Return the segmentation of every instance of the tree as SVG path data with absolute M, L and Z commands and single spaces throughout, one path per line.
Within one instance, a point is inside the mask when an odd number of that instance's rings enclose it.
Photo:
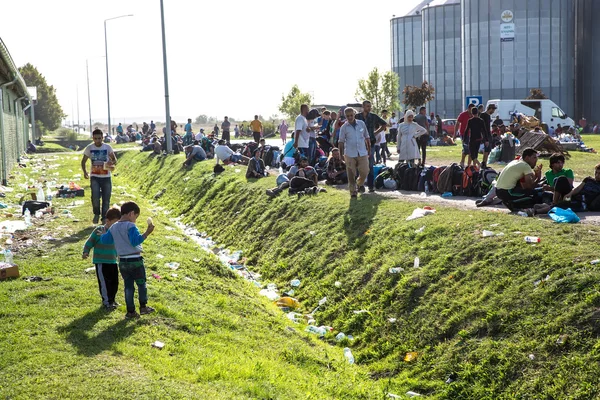
M 37 102 L 35 109 L 36 129 L 40 136 L 48 130 L 53 131 L 57 129 L 61 126 L 61 121 L 66 117 L 61 106 L 58 102 L 56 94 L 56 90 L 52 85 L 48 85 L 45 77 L 31 64 L 28 63 L 18 69 L 23 78 L 27 86 L 33 86 L 37 87 Z
M 533 88 L 535 89 L 530 89 L 530 94 L 527 98 L 527 100 L 542 99 L 548 99 L 548 98 L 543 92 L 540 88 Z
M 206 124 L 208 121 L 208 117 L 205 115 L 198 115 L 200 116 L 196 117 L 195 122 L 197 124 Z
M 393 111 L 400 110 L 400 105 L 398 97 L 399 83 L 399 79 L 397 74 L 391 71 L 380 74 L 376 67 L 369 74 L 367 78 L 358 80 L 358 87 L 355 93 L 355 99 L 361 102 L 367 100 L 371 101 L 373 113 L 379 113 L 383 110 Z
M 279 107 L 279 111 L 288 117 L 289 120 L 293 120 L 297 117 L 300 112 L 300 105 L 305 104 L 310 105 L 312 101 L 312 96 L 308 93 L 302 93 L 297 85 L 294 85 L 289 92 L 285 98 L 282 94 L 282 102 Z
M 412 108 L 417 108 L 423 106 L 430 101 L 434 100 L 435 96 L 434 95 L 435 91 L 434 87 L 430 85 L 427 81 L 424 81 L 420 87 L 407 85 L 402 92 L 404 96 L 404 103 L 407 107 Z

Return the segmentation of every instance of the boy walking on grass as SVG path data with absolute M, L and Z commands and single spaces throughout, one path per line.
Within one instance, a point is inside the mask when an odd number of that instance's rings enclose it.
M 121 207 L 121 216 L 120 220 L 111 226 L 106 233 L 101 236 L 100 241 L 104 244 L 113 244 L 119 257 L 119 269 L 124 280 L 125 290 L 125 298 L 127 310 L 126 318 L 139 318 L 134 301 L 135 284 L 138 288 L 138 293 L 140 308 L 140 315 L 148 314 L 156 311 L 151 307 L 147 306 L 147 299 L 146 274 L 143 259 L 141 255 L 143 241 L 154 231 L 154 226 L 151 219 L 148 217 L 148 226 L 144 235 L 140 233 L 135 223 L 140 214 L 140 207 L 134 202 L 125 202 Z
M 106 225 L 95 228 L 86 242 L 83 249 L 83 259 L 88 258 L 91 250 L 93 249 L 93 256 L 92 260 L 94 264 L 103 306 L 106 310 L 111 311 L 117 308 L 119 304 L 115 302 L 115 297 L 118 290 L 119 277 L 118 279 L 117 254 L 113 244 L 104 244 L 100 243 L 100 238 L 103 232 L 109 228 L 120 219 L 121 215 L 120 211 L 116 208 L 112 208 L 107 211 L 105 217 Z

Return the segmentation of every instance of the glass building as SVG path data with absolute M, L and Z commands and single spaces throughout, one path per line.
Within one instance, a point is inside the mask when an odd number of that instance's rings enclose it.
M 422 31 L 423 39 L 423 79 L 429 82 L 435 89 L 435 99 L 428 106 L 428 112 L 433 112 L 444 118 L 454 118 L 460 113 L 462 106 L 461 57 L 461 12 L 459 0 L 433 1 L 426 7 L 421 10 L 423 27 Z
M 399 93 L 400 103 L 403 103 L 403 97 L 402 92 L 405 86 L 409 85 L 416 86 L 420 86 L 423 81 L 423 71 L 422 50 L 423 46 L 422 35 L 422 18 L 418 10 L 404 17 L 394 18 L 391 21 L 391 37 L 392 69 L 399 77 Z
M 589 123 L 596 121 L 600 121 L 600 80 L 597 75 L 600 70 L 600 24 L 597 19 L 600 18 L 600 1 L 596 0 L 576 0 L 576 26 L 575 30 L 576 40 L 576 52 L 575 56 L 577 83 L 575 90 L 575 115 L 578 119 L 583 116 L 587 118 Z
M 482 95 L 484 102 L 490 99 L 525 99 L 532 88 L 541 88 L 544 93 L 570 115 L 574 113 L 574 43 L 574 4 L 572 0 L 461 0 L 462 26 L 462 97 L 473 95 Z

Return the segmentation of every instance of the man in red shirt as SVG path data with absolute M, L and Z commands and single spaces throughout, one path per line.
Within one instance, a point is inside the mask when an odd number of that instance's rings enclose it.
M 467 128 L 468 121 L 472 118 L 472 113 L 471 111 L 474 106 L 473 104 L 469 104 L 468 109 L 460 114 L 457 119 L 456 127 L 455 131 L 460 135 L 462 142 L 462 154 L 461 159 L 460 166 L 464 168 L 465 159 L 469 154 L 469 149 L 468 140 L 469 138 L 465 136 L 465 132 Z

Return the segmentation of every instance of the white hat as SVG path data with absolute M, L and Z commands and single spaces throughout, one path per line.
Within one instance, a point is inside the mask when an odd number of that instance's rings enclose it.
M 415 115 L 413 111 L 411 110 L 407 110 L 404 115 L 404 117 L 405 119 L 411 116 L 414 117 Z

